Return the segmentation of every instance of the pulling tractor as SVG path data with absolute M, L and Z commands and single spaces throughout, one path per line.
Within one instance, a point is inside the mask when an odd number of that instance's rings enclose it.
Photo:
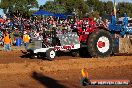
M 109 23 L 107 28 L 103 26 L 97 26 L 97 23 L 93 20 L 90 18 L 85 18 L 81 20 L 78 21 L 79 23 L 76 28 L 72 32 L 63 34 L 60 34 L 52 33 L 52 36 L 48 37 L 44 37 L 46 38 L 45 40 L 47 41 L 41 41 L 40 45 L 34 47 L 29 50 L 32 56 L 33 54 L 36 58 L 41 52 L 41 54 L 45 54 L 46 56 L 49 60 L 53 60 L 55 57 L 57 52 L 63 51 L 64 52 L 70 52 L 75 56 L 80 50 L 80 55 L 83 55 L 90 54 L 90 56 L 95 57 L 104 57 L 112 55 L 110 54 L 123 53 L 132 53 L 132 41 L 131 39 L 132 29 L 128 24 L 128 18 L 126 15 L 121 23 L 122 24 L 118 24 L 114 15 L 113 15 L 111 19 L 111 22 Z M 130 44 L 128 45 L 122 46 L 125 44 Z M 45 42 L 48 41 L 48 43 Z M 126 48 L 128 49 L 126 50 L 125 50 Z M 130 47 L 128 48 L 126 47 Z M 122 51 L 123 50 L 125 51 Z
M 86 54 L 86 50 L 87 50 L 89 54 L 93 57 L 103 57 L 110 56 L 112 54 L 132 54 L 132 28 L 129 24 L 128 22 L 128 18 L 126 14 L 124 14 L 124 16 L 123 20 L 119 22 L 114 15 L 111 16 L 111 20 L 107 25 L 103 23 L 105 22 L 100 21 L 101 23 L 99 24 L 95 23 L 92 19 L 88 18 L 85 18 L 80 21 L 78 25 L 79 25 L 77 29 L 78 30 L 77 34 L 78 33 L 81 44 L 81 48 L 84 48 L 80 51 Z M 81 27 L 83 26 L 79 24 L 83 24 L 84 26 L 85 27 Z M 86 49 L 84 52 L 83 49 L 86 48 Z M 82 23 L 85 22 L 84 24 Z M 101 24 L 103 25 L 100 25 Z

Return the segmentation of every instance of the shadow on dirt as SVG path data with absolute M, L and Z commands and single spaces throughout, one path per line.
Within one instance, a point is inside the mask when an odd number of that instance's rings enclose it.
M 25 51 L 22 51 L 21 49 L 21 51 L 23 55 L 19 57 L 24 58 L 31 58 L 31 54 Z
M 61 84 L 56 80 L 49 77 L 43 75 L 43 74 L 35 72 L 32 73 L 32 78 L 36 80 L 41 83 L 44 87 L 49 88 L 67 88 L 67 87 Z
M 36 56 L 38 57 L 35 57 L 35 54 L 27 52 L 28 51 L 22 51 L 21 49 L 21 51 L 23 55 L 19 56 L 22 58 L 37 59 L 47 60 L 45 56 L 46 55 L 40 54 Z

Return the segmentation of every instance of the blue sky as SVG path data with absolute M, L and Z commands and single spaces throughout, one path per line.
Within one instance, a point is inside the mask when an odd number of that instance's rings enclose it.
M 44 5 L 46 1 L 54 1 L 52 0 L 37 0 L 39 4 L 40 5 Z M 128 2 L 132 2 L 132 0 L 116 0 L 114 1 L 120 2 L 125 2 L 123 1 Z M 1 9 L 0 11 L 0 15 L 3 15 L 3 11 Z M 112 1 L 114 0 L 99 0 L 102 1 Z
M 37 0 L 39 4 L 40 5 L 46 4 L 44 3 L 47 1 L 51 1 L 49 0 Z
M 132 2 L 132 0 L 114 0 L 117 2 Z M 115 1 L 113 0 L 99 0 L 102 1 Z

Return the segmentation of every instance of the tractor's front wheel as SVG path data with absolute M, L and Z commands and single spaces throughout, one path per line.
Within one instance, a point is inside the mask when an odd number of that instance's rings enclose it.
M 89 37 L 87 43 L 89 54 L 93 57 L 104 57 L 108 56 L 112 53 L 113 43 L 111 35 L 108 31 L 102 30 L 98 30 L 89 35 Z
M 46 51 L 46 55 L 47 59 L 51 61 L 55 58 L 56 54 L 56 52 L 51 48 Z
M 31 59 L 37 59 L 38 57 L 38 55 L 34 54 L 35 55 L 31 55 Z

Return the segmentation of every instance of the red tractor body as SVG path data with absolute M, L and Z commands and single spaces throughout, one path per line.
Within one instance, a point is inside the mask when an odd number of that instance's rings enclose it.
M 76 22 L 77 26 L 77 33 L 78 31 L 79 38 L 81 42 L 86 42 L 87 38 L 88 40 L 88 35 L 96 30 L 97 30 L 96 23 L 95 21 L 90 18 L 84 18 Z
M 113 41 L 111 35 L 109 31 L 103 30 L 106 28 L 104 27 L 105 28 L 98 26 L 97 25 L 97 24 L 93 19 L 89 18 L 84 18 L 76 22 L 76 26 L 77 32 L 79 36 L 80 41 L 82 48 L 86 48 L 87 49 L 89 54 L 93 57 L 97 57 L 99 56 L 104 57 L 110 55 L 112 53 Z M 86 50 L 82 49 L 81 52 L 85 53 L 85 55 L 86 53 L 87 55 Z M 84 52 L 82 51 L 84 51 L 86 52 Z

